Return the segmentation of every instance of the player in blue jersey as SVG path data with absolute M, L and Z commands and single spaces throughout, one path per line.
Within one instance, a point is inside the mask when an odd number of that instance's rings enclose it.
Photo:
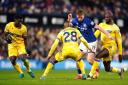
M 107 37 L 111 39 L 113 39 L 108 32 L 104 30 L 98 25 L 93 22 L 90 18 L 86 17 L 84 11 L 81 9 L 80 8 L 77 12 L 76 18 L 72 19 L 72 15 L 70 12 L 68 15 L 68 20 L 71 24 L 72 26 L 77 27 L 80 32 L 85 39 L 86 39 L 89 44 L 89 45 L 91 48 L 93 52 L 90 52 L 82 42 L 80 43 L 79 47 L 82 52 L 83 57 L 86 52 L 87 54 L 87 61 L 92 65 L 94 61 L 94 56 L 96 51 L 97 45 L 97 40 L 94 34 L 94 28 L 98 29 L 99 30 L 105 34 L 106 34 Z M 74 78 L 77 79 L 81 79 L 82 77 L 81 72 L 77 64 L 78 71 L 78 75 Z M 99 73 L 97 68 L 97 74 L 96 72 L 97 76 Z

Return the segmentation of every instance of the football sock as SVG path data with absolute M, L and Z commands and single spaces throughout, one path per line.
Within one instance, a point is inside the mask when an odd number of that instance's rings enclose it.
M 112 67 L 111 72 L 116 73 L 122 71 L 118 68 Z
M 91 70 L 89 74 L 91 76 L 93 76 L 96 71 L 96 70 L 99 66 L 100 62 L 100 60 L 95 60 L 92 66 Z
M 53 66 L 53 64 L 49 62 L 42 76 L 47 76 L 47 75 L 52 68 Z
M 23 72 L 20 67 L 19 64 L 14 65 L 15 68 L 20 74 L 23 73 Z
M 81 60 L 77 62 L 80 69 L 80 72 L 83 74 L 85 74 L 84 64 L 83 60 Z
M 78 74 L 82 74 L 82 73 L 79 67 L 77 67 L 77 72 Z
M 32 71 L 30 69 L 30 65 L 28 60 L 26 58 L 25 60 L 23 60 L 25 68 L 26 66 L 27 72 L 28 72 Z

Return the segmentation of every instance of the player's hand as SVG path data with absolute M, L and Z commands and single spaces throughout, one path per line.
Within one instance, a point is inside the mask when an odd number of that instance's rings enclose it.
M 70 13 L 69 12 L 67 21 L 70 22 L 71 22 L 72 18 L 72 14 Z
M 115 40 L 114 37 L 113 37 L 110 35 L 107 37 L 112 40 Z
M 121 64 L 122 60 L 122 55 L 118 55 L 119 61 Z

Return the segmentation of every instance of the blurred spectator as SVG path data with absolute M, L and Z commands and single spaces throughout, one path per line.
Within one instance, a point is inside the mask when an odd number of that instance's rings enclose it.
M 28 31 L 28 49 L 27 47 L 28 52 L 31 56 L 32 59 L 36 59 L 45 61 L 45 59 L 47 56 L 52 44 L 56 37 L 58 33 L 61 29 L 57 28 L 49 29 L 50 28 L 45 29 L 41 27 L 37 27 L 33 28 L 34 27 L 27 27 L 29 28 Z M 0 36 L 1 34 L 0 41 L 0 59 L 4 59 L 5 58 L 6 60 L 7 56 L 7 53 L 6 44 L 4 40 L 4 37 L 3 32 L 4 31 L 0 30 Z M 122 33 L 123 47 L 123 51 L 124 59 L 128 59 L 127 55 L 128 57 L 128 33 L 124 33 L 123 35 Z M 100 48 L 99 50 L 100 46 L 98 49 L 99 52 Z M 59 47 L 58 49 L 60 49 Z M 114 59 L 116 59 L 115 57 Z
M 82 8 L 86 11 L 87 15 L 92 16 L 102 16 L 104 12 L 104 10 L 108 9 L 112 10 L 116 18 L 117 17 L 124 17 L 128 16 L 128 9 L 127 11 L 128 5 L 128 0 L 1 0 L 0 5 L 0 12 L 3 13 L 12 13 L 29 14 L 33 14 L 50 13 L 64 13 L 68 11 L 76 12 L 76 11 L 78 8 Z

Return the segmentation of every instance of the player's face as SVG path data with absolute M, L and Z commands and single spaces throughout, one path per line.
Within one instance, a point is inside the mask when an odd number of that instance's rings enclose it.
M 83 21 L 84 17 L 84 14 L 77 14 L 77 17 L 79 22 Z
M 15 22 L 15 26 L 17 27 L 21 27 L 22 21 L 24 20 L 20 19 L 16 19 Z
M 111 15 L 107 14 L 105 14 L 105 20 L 107 23 L 111 22 L 112 18 Z

